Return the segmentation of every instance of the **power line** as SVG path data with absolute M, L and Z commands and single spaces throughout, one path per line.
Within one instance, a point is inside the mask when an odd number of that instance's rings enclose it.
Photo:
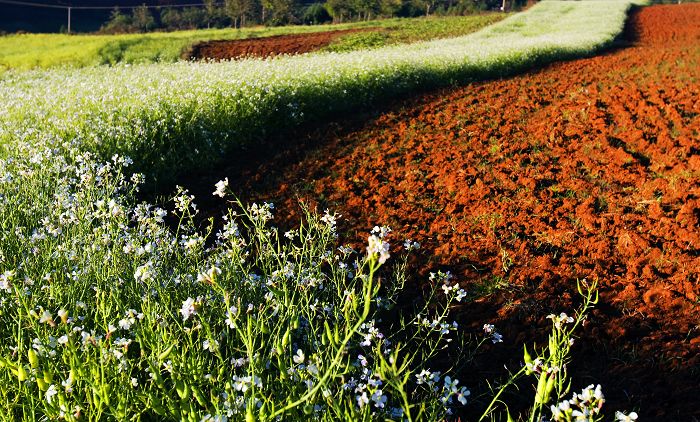
M 207 5 L 201 3 L 193 3 L 155 6 L 151 5 L 129 6 L 121 6 L 117 5 L 111 6 L 70 6 L 50 4 L 29 2 L 17 0 L 0 0 L 0 4 L 4 4 L 43 8 L 61 9 L 67 11 L 67 32 L 71 33 L 71 14 L 72 10 L 104 10 L 145 8 L 154 9 L 167 8 L 190 7 L 202 7 Z M 225 3 L 214 3 L 215 6 L 220 6 Z
M 40 7 L 49 8 L 55 8 L 64 9 L 68 7 L 66 6 L 59 5 L 39 4 L 26 2 L 9 0 L 0 0 L 0 3 L 13 5 L 28 6 Z
M 111 6 L 72 6 L 58 5 L 39 3 L 29 2 L 14 0 L 0 0 L 0 4 L 5 4 L 44 8 L 54 8 L 66 10 L 70 9 L 79 10 L 111 10 L 116 8 L 123 9 L 132 9 L 145 7 L 151 9 L 187 7 L 202 7 L 207 5 L 200 3 L 176 4 L 168 5 L 141 5 L 121 6 L 117 5 Z M 223 5 L 223 3 L 214 3 L 215 6 Z

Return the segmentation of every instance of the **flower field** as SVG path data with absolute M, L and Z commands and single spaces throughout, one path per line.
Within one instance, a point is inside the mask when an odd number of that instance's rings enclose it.
M 461 37 L 353 52 L 331 52 L 217 63 L 175 63 L 6 72 L 0 75 L 0 354 L 0 420 L 246 420 L 526 420 L 530 421 L 617 420 L 682 420 L 698 411 L 693 401 L 698 383 L 698 184 L 697 20 L 700 10 L 696 5 L 640 8 L 627 20 L 632 1 L 545 1 L 472 34 Z M 606 47 L 615 47 L 602 55 L 551 65 L 547 63 L 596 54 Z M 391 109 L 366 123 L 361 116 Z
M 157 179 L 197 167 L 200 162 L 215 160 L 231 150 L 273 131 L 278 131 L 309 121 L 317 121 L 331 115 L 371 106 L 379 101 L 423 89 L 513 73 L 524 68 L 554 60 L 593 52 L 610 43 L 622 29 L 629 2 L 588 1 L 572 6 L 565 2 L 551 1 L 467 36 L 359 52 L 318 54 L 213 64 L 181 63 L 21 72 L 4 75 L 0 87 L 0 96 L 7 99 L 0 111 L 0 145 L 10 149 L 21 139 L 43 144 L 70 139 L 82 151 L 94 152 L 103 157 L 119 154 L 133 157 L 138 169 Z

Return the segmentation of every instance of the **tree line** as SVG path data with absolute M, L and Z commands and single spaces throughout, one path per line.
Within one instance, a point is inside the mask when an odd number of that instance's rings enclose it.
M 171 8 L 167 7 L 152 9 L 144 5 L 132 9 L 131 13 L 125 13 L 116 7 L 112 12 L 108 21 L 100 29 L 100 33 L 123 33 L 146 32 L 157 30 L 176 30 L 233 27 L 238 28 L 249 25 L 258 24 L 269 25 L 338 23 L 386 17 L 411 17 L 436 14 L 445 15 L 462 15 L 497 9 L 502 6 L 504 0 L 330 0 L 308 4 L 302 3 L 298 0 L 226 0 L 222 3 L 212 0 L 203 0 L 203 7 Z M 508 0 L 518 2 L 523 0 Z

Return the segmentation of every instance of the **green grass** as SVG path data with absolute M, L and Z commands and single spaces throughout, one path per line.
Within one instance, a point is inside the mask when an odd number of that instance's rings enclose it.
M 0 69 L 18 69 L 47 68 L 59 66 L 81 67 L 106 64 L 127 63 L 169 63 L 181 60 L 182 53 L 198 42 L 212 40 L 243 39 L 273 36 L 277 35 L 311 33 L 357 28 L 376 28 L 383 45 L 448 37 L 467 34 L 503 18 L 502 13 L 461 17 L 392 19 L 333 25 L 270 27 L 255 27 L 239 29 L 220 29 L 149 33 L 144 34 L 104 35 L 27 34 L 0 36 Z M 335 51 L 365 48 L 368 42 L 357 42 L 350 38 L 335 44 Z
M 218 39 L 242 39 L 286 34 L 307 33 L 340 29 L 367 25 L 363 24 L 352 24 L 315 26 L 261 27 L 238 29 L 221 29 L 163 32 L 142 34 L 104 35 L 29 34 L 11 35 L 0 37 L 0 67 L 17 69 L 46 68 L 58 66 L 70 66 L 79 67 L 104 64 L 113 64 L 118 62 L 133 63 L 172 62 L 179 60 L 183 51 L 196 42 Z
M 378 31 L 366 32 L 347 35 L 334 41 L 323 50 L 338 52 L 350 51 L 423 41 L 460 36 L 474 32 L 488 25 L 498 22 L 510 14 L 490 13 L 481 15 L 446 17 L 428 17 L 409 19 L 394 19 L 382 21 Z

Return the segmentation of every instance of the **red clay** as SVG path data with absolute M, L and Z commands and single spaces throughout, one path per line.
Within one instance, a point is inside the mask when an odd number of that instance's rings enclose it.
M 300 54 L 315 51 L 330 44 L 336 38 L 351 33 L 368 31 L 370 29 L 350 29 L 346 30 L 329 31 L 306 34 L 283 35 L 239 40 L 223 40 L 202 42 L 194 45 L 185 55 L 185 59 L 210 60 L 224 60 L 248 57 L 265 57 L 283 54 Z
M 347 220 L 342 228 L 359 234 L 376 224 L 387 224 L 394 228 L 396 248 L 403 237 L 422 242 L 423 270 L 450 269 L 461 283 L 493 287 L 493 293 L 462 310 L 460 318 L 466 331 L 476 332 L 484 322 L 493 322 L 503 329 L 507 344 L 491 347 L 472 372 L 473 383 L 508 363 L 517 368 L 521 344 L 547 331 L 547 313 L 572 309 L 577 302 L 576 279 L 599 279 L 602 298 L 581 335 L 573 365 L 574 388 L 601 382 L 608 396 L 607 410 L 636 409 L 644 421 L 698 421 L 700 409 L 700 129 L 700 4 L 645 7 L 631 17 L 632 46 L 597 57 L 557 64 L 511 79 L 480 83 L 414 100 L 372 121 L 359 130 L 329 130 L 311 143 L 321 146 L 282 167 L 278 159 L 241 178 L 240 191 L 255 190 L 255 197 L 275 201 L 280 217 L 295 219 L 297 198 L 342 212 Z M 507 287 L 496 287 L 501 279 Z

